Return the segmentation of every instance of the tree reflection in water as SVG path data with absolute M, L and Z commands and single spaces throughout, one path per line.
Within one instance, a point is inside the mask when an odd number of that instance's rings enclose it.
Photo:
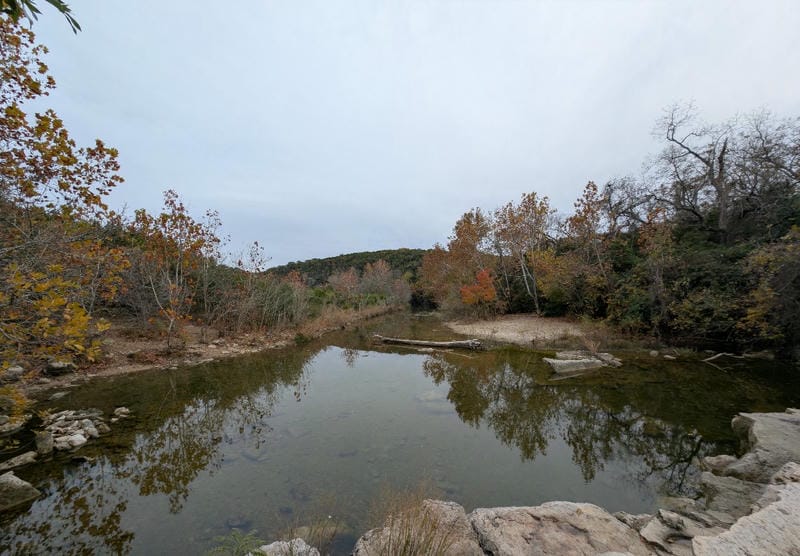
M 138 403 L 131 405 L 136 426 L 127 428 L 120 421 L 104 450 L 97 445 L 85 447 L 80 453 L 95 456 L 95 461 L 77 466 L 65 465 L 63 459 L 38 470 L 39 476 L 22 476 L 46 492 L 24 515 L 4 516 L 4 531 L 0 544 L 12 553 L 107 553 L 122 554 L 130 551 L 135 533 L 126 527 L 122 519 L 131 498 L 161 494 L 167 496 L 170 513 L 179 513 L 191 492 L 192 483 L 202 471 L 214 472 L 222 463 L 222 442 L 238 443 L 260 449 L 271 429 L 266 421 L 284 389 L 289 387 L 298 400 L 306 390 L 308 381 L 307 365 L 317 352 L 308 349 L 287 351 L 284 356 L 268 360 L 256 358 L 225 362 L 226 374 L 214 369 L 155 373 L 149 378 L 147 396 L 134 394 Z M 115 383 L 116 396 L 126 398 L 118 391 L 141 384 L 134 376 Z M 253 365 L 262 365 L 263 372 L 254 371 Z M 187 392 L 196 392 L 187 402 Z
M 643 389 L 654 388 L 652 384 L 629 384 L 622 388 L 591 387 L 578 382 L 550 381 L 545 375 L 536 372 L 538 363 L 535 354 L 499 349 L 472 358 L 450 352 L 429 355 L 423 364 L 424 372 L 438 384 L 445 382 L 450 386 L 448 397 L 463 421 L 476 428 L 485 422 L 503 443 L 516 448 L 524 460 L 532 460 L 547 453 L 548 444 L 559 437 L 571 448 L 573 461 L 580 469 L 585 482 L 592 481 L 608 460 L 624 460 L 634 456 L 645 465 L 631 477 L 638 481 L 656 480 L 662 483 L 664 491 L 673 494 L 690 494 L 687 477 L 696 471 L 693 459 L 716 451 L 716 444 L 705 441 L 687 424 L 647 417 L 637 405 Z

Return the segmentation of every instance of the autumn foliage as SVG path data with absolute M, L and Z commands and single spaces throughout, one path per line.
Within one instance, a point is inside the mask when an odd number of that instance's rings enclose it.
M 800 356 L 800 263 L 798 232 L 800 221 L 800 119 L 778 119 L 763 111 L 719 126 L 699 122 L 689 106 L 669 108 L 659 123 L 666 144 L 641 178 L 615 178 L 601 187 L 590 180 L 568 214 L 559 215 L 550 207 L 549 200 L 533 191 L 488 213 L 476 207 L 457 220 L 447 245 L 434 247 L 423 259 L 418 286 L 447 312 L 481 314 L 487 302 L 506 311 L 602 318 L 623 330 L 668 338 L 671 342 L 730 350 L 776 348 Z

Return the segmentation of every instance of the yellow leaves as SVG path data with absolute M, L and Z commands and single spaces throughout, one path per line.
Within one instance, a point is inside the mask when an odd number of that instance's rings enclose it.
M 74 299 L 80 291 L 80 287 L 59 273 L 64 267 L 59 264 L 49 265 L 46 272 L 36 270 L 25 272 L 15 263 L 0 270 L 0 288 L 4 302 L 0 307 L 0 324 L 4 333 L 0 337 L 0 362 L 6 365 L 13 361 L 29 360 L 35 363 L 55 358 L 81 358 L 92 361 L 100 354 L 100 344 L 89 338 L 93 323 L 90 314 Z M 94 328 L 97 334 L 107 330 L 109 325 L 104 321 L 98 321 Z

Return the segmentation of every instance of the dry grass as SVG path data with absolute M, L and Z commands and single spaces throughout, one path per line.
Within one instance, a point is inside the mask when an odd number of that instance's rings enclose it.
M 318 549 L 321 555 L 329 553 L 335 538 L 346 529 L 345 524 L 336 516 L 335 511 L 340 504 L 340 500 L 333 494 L 327 494 L 319 497 L 311 510 L 305 514 L 304 520 L 297 519 L 280 533 L 280 539 L 289 541 L 298 538 L 302 539 L 309 545 Z
M 385 486 L 379 496 L 372 504 L 371 515 L 381 529 L 375 530 L 367 553 L 371 556 L 405 556 L 420 555 L 445 556 L 454 544 L 455 538 L 452 524 L 442 522 L 440 518 L 425 501 L 439 494 L 430 482 L 424 481 L 412 490 L 396 490 Z

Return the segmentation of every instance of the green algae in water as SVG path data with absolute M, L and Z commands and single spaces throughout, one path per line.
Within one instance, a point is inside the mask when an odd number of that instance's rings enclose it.
M 273 540 L 289 529 L 302 530 L 327 519 L 337 525 L 333 552 L 348 553 L 356 537 L 372 525 L 368 508 L 384 487 L 413 488 L 423 480 L 432 483 L 442 496 L 467 506 L 531 505 L 554 499 L 594 502 L 611 510 L 652 511 L 660 494 L 693 494 L 696 458 L 738 449 L 728 424 L 736 412 L 781 410 L 798 402 L 800 387 L 786 370 L 752 365 L 725 372 L 697 362 L 664 362 L 628 354 L 625 368 L 554 382 L 541 354 L 509 348 L 479 352 L 431 352 L 372 345 L 371 333 L 437 339 L 452 337 L 436 320 L 393 316 L 298 347 L 189 369 L 149 372 L 94 381 L 41 408 L 100 408 L 108 415 L 120 404 L 132 409 L 132 418 L 113 424 L 113 433 L 78 452 L 95 460 L 72 464 L 66 454 L 17 472 L 46 493 L 28 511 L 3 517 L 3 546 L 11 553 L 201 553 L 214 547 L 216 538 L 236 532 Z

